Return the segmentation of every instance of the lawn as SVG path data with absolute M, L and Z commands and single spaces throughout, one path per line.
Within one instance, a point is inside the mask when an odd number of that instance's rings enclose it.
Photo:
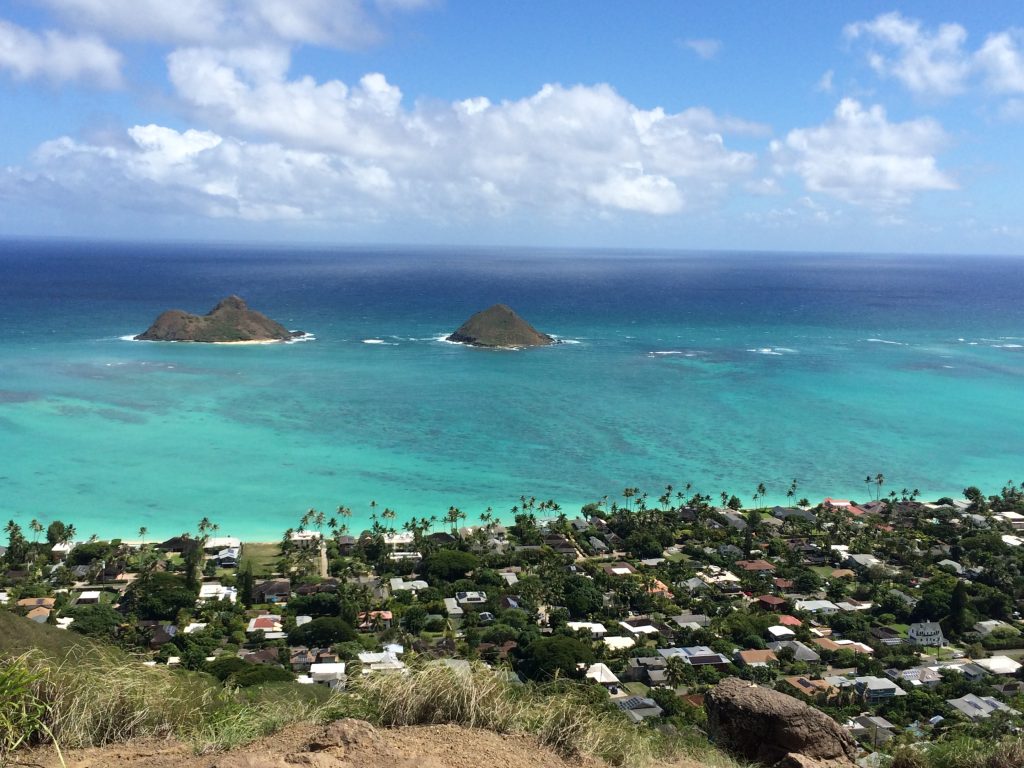
M 639 682 L 629 682 L 622 685 L 622 688 L 633 695 L 645 697 L 648 695 L 650 689 L 645 685 Z
M 239 565 L 239 572 L 244 571 L 247 567 L 251 567 L 253 575 L 259 577 L 272 575 L 277 569 L 277 560 L 281 554 L 280 546 L 276 543 L 243 543 L 242 548 L 242 553 Z

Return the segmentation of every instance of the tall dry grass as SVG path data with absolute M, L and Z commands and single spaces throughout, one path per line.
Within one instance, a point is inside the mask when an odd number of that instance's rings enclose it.
M 288 724 L 315 717 L 314 706 L 289 697 L 251 702 L 234 691 L 221 687 L 215 680 L 193 673 L 171 671 L 164 667 L 148 667 L 118 654 L 75 648 L 58 661 L 33 651 L 4 663 L 23 667 L 32 678 L 31 696 L 46 708 L 43 720 L 50 737 L 62 747 L 86 747 L 130 740 L 174 737 L 194 745 L 198 751 L 232 747 L 270 733 Z
M 643 766 L 668 757 L 688 757 L 702 765 L 728 767 L 736 765 L 706 743 L 701 747 L 671 738 L 651 728 L 635 726 L 619 711 L 589 694 L 585 687 L 571 682 L 557 682 L 545 685 L 519 684 L 479 664 L 467 670 L 457 670 L 440 663 L 428 663 L 411 669 L 407 674 L 374 675 L 351 680 L 347 694 L 335 697 L 320 714 L 326 718 L 355 717 L 386 726 L 427 725 L 449 723 L 507 733 L 532 735 L 538 742 L 568 757 L 597 757 L 613 765 Z

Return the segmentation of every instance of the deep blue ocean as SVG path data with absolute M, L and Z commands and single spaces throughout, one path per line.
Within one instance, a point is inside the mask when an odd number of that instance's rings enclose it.
M 144 524 L 151 536 L 178 533 L 209 516 L 225 534 L 275 538 L 307 509 L 353 508 L 355 529 L 369 517 L 371 500 L 396 510 L 397 519 L 438 515 L 457 505 L 474 521 L 489 505 L 502 514 L 523 495 L 555 500 L 568 510 L 637 485 L 657 497 L 667 482 L 712 493 L 728 490 L 749 502 L 758 482 L 766 483 L 770 500 L 783 501 L 791 479 L 798 480 L 797 497 L 869 497 L 864 476 L 885 473 L 885 491 L 918 488 L 927 496 L 957 495 L 969 483 L 995 493 L 1008 479 L 1024 479 L 1024 261 L 1011 258 L 481 249 L 300 248 L 0 241 L 0 518 L 73 521 L 81 534 L 132 536 Z M 231 292 L 291 328 L 312 332 L 316 341 L 284 345 L 233 347 L 125 341 L 169 307 L 203 314 Z M 509 304 L 539 329 L 572 343 L 507 353 L 439 342 L 474 312 L 499 301 Z

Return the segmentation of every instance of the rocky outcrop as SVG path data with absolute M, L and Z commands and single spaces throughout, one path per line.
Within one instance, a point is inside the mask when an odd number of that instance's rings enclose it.
M 145 332 L 136 336 L 135 340 L 158 341 L 178 341 L 216 343 L 240 342 L 283 341 L 306 335 L 304 333 L 290 330 L 260 313 L 249 309 L 243 299 L 233 295 L 222 300 L 207 314 L 202 316 L 187 313 L 180 310 L 170 310 L 162 313 Z
M 497 304 L 489 308 L 475 314 L 453 333 L 447 337 L 448 341 L 463 343 L 475 346 L 495 348 L 515 348 L 543 346 L 555 343 L 555 339 L 538 331 L 505 304 Z
M 838 768 L 852 765 L 858 748 L 851 735 L 824 713 L 790 696 L 734 677 L 725 679 L 705 695 L 709 737 L 721 748 L 746 759 L 781 768 L 805 768 L 827 766 Z

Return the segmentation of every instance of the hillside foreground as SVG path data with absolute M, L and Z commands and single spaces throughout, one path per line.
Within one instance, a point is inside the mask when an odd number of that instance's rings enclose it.
M 375 728 L 364 721 L 342 720 L 325 726 L 298 724 L 232 752 L 196 756 L 190 746 L 172 741 L 130 742 L 67 752 L 64 757 L 67 768 L 285 768 L 304 766 L 310 768 L 465 768 L 599 768 L 603 763 L 592 759 L 566 760 L 528 736 L 504 735 L 480 729 L 446 725 Z M 61 768 L 60 759 L 52 749 L 34 751 L 25 761 L 46 768 Z M 663 765 L 675 768 L 699 768 L 703 765 L 686 759 Z

